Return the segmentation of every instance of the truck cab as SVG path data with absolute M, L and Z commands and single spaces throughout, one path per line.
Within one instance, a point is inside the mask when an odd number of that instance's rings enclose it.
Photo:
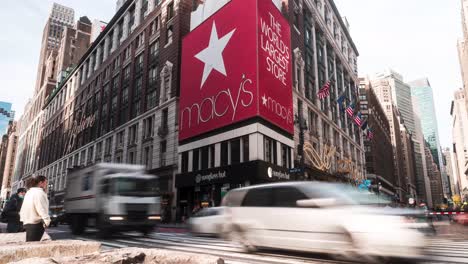
M 74 234 L 82 234 L 87 226 L 93 226 L 97 228 L 100 235 L 107 236 L 114 232 L 131 230 L 140 231 L 144 234 L 148 233 L 160 222 L 160 198 L 158 177 L 146 174 L 143 166 L 119 164 L 98 164 L 91 167 L 77 170 L 69 174 L 65 199 L 65 209 L 70 222 L 70 226 Z

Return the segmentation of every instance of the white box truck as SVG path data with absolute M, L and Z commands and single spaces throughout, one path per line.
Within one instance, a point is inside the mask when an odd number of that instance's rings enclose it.
M 158 179 L 156 176 L 146 174 L 145 167 L 138 165 L 100 163 L 91 166 L 70 171 L 67 178 L 67 185 L 65 197 L 65 209 L 70 225 L 73 234 L 82 234 L 87 226 L 97 227 L 99 236 L 107 236 L 116 231 L 133 230 L 140 231 L 144 234 L 148 233 L 159 223 L 161 210 Z

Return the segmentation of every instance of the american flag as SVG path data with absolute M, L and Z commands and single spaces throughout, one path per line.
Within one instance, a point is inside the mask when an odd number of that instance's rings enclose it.
M 368 128 L 367 131 L 367 138 L 370 140 L 372 140 L 374 135 L 374 133 L 373 133 L 371 128 Z
M 347 111 L 348 116 L 352 118 L 354 114 L 354 103 L 353 103 L 346 108 L 346 113 Z
M 354 117 L 354 121 L 360 128 L 362 124 L 362 119 L 361 114 L 359 111 L 358 114 Z
M 325 85 L 318 91 L 317 95 L 320 100 L 321 100 L 329 96 L 330 95 L 330 91 L 331 81 L 329 81 L 331 80 L 327 81 Z

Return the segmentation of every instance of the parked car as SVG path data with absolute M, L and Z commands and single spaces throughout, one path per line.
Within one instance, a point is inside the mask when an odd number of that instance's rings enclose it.
M 299 251 L 328 253 L 342 257 L 353 258 L 359 255 L 360 261 L 365 260 L 373 261 L 392 258 L 419 259 L 422 255 L 422 250 L 425 245 L 425 238 L 423 234 L 408 226 L 403 217 L 397 214 L 391 214 L 383 208 L 377 207 L 383 202 L 376 195 L 366 192 L 360 192 L 355 189 L 339 184 L 316 182 L 289 182 L 260 185 L 231 190 L 223 200 L 223 206 L 226 206 L 226 218 L 229 222 L 230 238 L 239 243 L 248 251 L 254 251 L 259 248 L 270 248 Z
M 224 225 L 226 220 L 223 207 L 210 207 L 208 208 L 204 208 L 198 212 L 189 219 L 189 229 L 192 233 L 196 234 L 209 235 L 221 236 L 224 232 Z

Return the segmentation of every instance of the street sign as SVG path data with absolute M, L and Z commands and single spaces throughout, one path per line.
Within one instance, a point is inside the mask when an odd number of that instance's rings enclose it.
M 303 169 L 301 168 L 290 168 L 289 171 L 289 173 L 299 173 L 303 172 Z

